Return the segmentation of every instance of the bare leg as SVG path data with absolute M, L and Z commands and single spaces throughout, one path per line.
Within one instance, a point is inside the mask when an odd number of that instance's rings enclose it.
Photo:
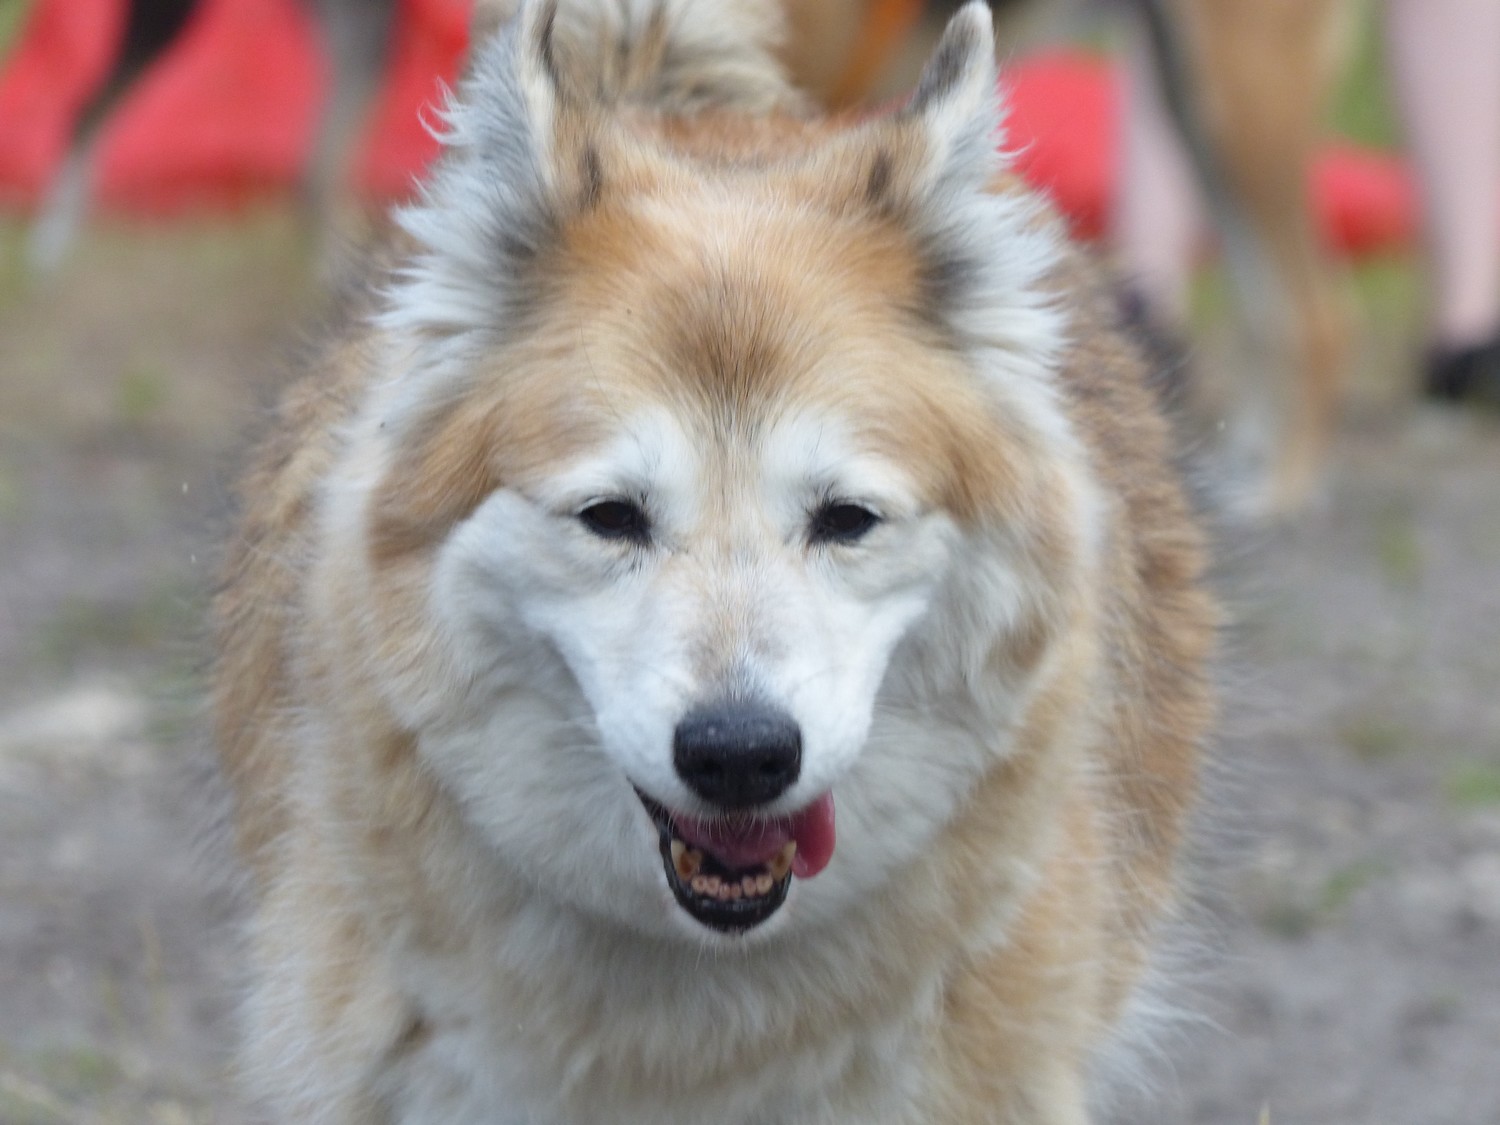
M 1132 29 L 1123 88 L 1120 186 L 1113 222 L 1112 238 L 1122 266 L 1146 304 L 1149 314 L 1167 321 L 1170 327 L 1180 327 L 1186 319 L 1188 289 L 1203 221 L 1195 176 L 1161 101 L 1148 49 L 1138 29 Z
M 1423 198 L 1425 226 L 1432 271 L 1434 344 L 1446 350 L 1472 347 L 1493 339 L 1500 324 L 1500 0 L 1388 0 L 1386 14 L 1389 53 L 1396 94 L 1405 122 Z

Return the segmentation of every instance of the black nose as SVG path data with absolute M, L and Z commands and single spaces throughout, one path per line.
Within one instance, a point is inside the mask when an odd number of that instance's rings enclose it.
M 770 802 L 795 783 L 800 772 L 801 740 L 799 725 L 786 713 L 762 704 L 733 702 L 696 708 L 680 721 L 674 735 L 674 763 L 679 776 L 698 795 L 723 808 L 741 809 Z

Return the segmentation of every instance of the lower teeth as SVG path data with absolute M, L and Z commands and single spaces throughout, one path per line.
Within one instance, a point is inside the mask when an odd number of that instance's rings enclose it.
M 696 895 L 721 901 L 736 901 L 746 897 L 759 897 L 768 895 L 790 872 L 796 849 L 796 841 L 789 841 L 765 866 L 764 871 L 735 878 L 728 878 L 702 873 L 704 853 L 695 848 L 691 848 L 683 841 L 673 838 L 670 844 L 670 854 L 673 867 L 680 881 Z

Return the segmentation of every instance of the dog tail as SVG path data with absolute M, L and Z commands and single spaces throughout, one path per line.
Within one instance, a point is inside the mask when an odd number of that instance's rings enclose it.
M 581 98 L 612 104 L 633 103 L 683 115 L 717 107 L 753 113 L 798 108 L 804 103 L 785 73 L 777 53 L 787 32 L 782 0 L 477 0 L 473 20 L 475 44 L 479 45 L 510 21 L 522 7 L 539 9 L 539 20 L 546 26 L 557 84 Z

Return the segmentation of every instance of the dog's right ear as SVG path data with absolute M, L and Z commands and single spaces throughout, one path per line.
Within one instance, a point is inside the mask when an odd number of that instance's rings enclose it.
M 554 246 L 565 220 L 596 204 L 603 184 L 599 108 L 567 93 L 555 54 L 556 0 L 480 0 L 492 10 L 516 9 L 496 38 L 475 44 L 469 72 L 442 112 L 442 153 L 417 202 L 397 213 L 398 222 L 418 246 L 394 292 L 383 323 L 428 339 L 505 327 L 530 288 L 525 281 L 534 262 Z

